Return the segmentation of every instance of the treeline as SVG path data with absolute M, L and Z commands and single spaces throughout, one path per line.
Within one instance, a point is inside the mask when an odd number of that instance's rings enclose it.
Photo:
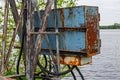
M 108 26 L 100 26 L 100 29 L 120 29 L 120 25 L 110 25 Z

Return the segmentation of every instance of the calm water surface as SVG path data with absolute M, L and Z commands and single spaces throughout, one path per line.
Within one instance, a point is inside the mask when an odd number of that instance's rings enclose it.
M 84 66 L 81 67 L 81 71 L 83 74 L 85 78 L 85 80 L 120 80 L 120 30 L 115 30 L 109 29 L 111 30 L 102 30 L 100 31 L 100 35 L 102 43 L 101 48 L 101 54 L 98 55 L 93 57 L 93 61 L 92 64 Z M 71 78 L 66 78 L 69 80 L 73 80 L 72 76 Z M 78 80 L 81 80 L 80 76 L 79 78 L 78 76 Z M 78 75 L 76 72 L 76 76 Z

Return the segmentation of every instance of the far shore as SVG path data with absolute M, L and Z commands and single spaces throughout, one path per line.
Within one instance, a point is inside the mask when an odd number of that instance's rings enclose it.
M 120 29 L 120 25 L 109 25 L 107 26 L 100 26 L 100 29 Z

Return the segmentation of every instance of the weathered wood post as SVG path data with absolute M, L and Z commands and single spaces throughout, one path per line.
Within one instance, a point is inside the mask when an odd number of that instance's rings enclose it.
M 48 0 L 46 6 L 44 14 L 41 21 L 41 28 L 43 29 L 39 29 L 39 32 L 42 33 L 45 31 L 47 26 L 46 27 L 48 19 L 48 18 L 50 14 L 52 5 L 54 2 L 54 0 Z M 34 47 L 34 50 L 35 54 L 33 64 L 34 62 L 34 68 L 32 69 L 35 69 L 36 68 L 37 58 L 41 50 L 41 47 L 44 36 L 42 34 L 38 34 L 37 37 Z
M 26 42 L 26 47 L 27 49 L 25 53 L 26 53 L 26 76 L 28 80 L 33 80 L 34 78 L 34 71 L 36 67 L 37 59 L 38 56 L 40 51 L 41 51 L 41 46 L 43 39 L 44 36 L 42 34 L 38 34 L 37 37 L 37 41 L 36 39 L 35 45 L 31 44 L 33 43 L 32 40 L 33 39 L 30 34 L 31 31 L 33 31 L 32 28 L 33 30 L 33 25 L 32 20 L 33 22 L 32 18 L 33 14 L 32 13 L 32 1 L 28 0 L 27 1 L 27 22 L 26 27 L 27 31 Z M 41 33 L 45 31 L 46 29 L 46 24 L 48 20 L 49 15 L 51 10 L 52 5 L 54 1 L 52 0 L 48 0 L 46 6 L 44 14 L 43 18 L 42 16 L 41 25 L 42 29 L 39 30 L 40 33 L 41 31 Z M 34 46 L 34 50 L 31 49 L 33 49 L 33 45 Z M 31 54 L 34 53 L 34 56 Z
M 2 53 L 1 57 L 2 55 L 1 59 L 2 57 L 1 62 L 1 68 L 0 77 L 3 73 L 4 75 L 4 69 L 5 65 L 4 64 L 5 60 L 6 48 L 6 38 L 7 32 L 7 28 L 8 14 L 8 4 L 9 6 L 8 0 L 5 0 L 5 4 L 4 15 L 4 22 L 3 31 L 2 44 Z

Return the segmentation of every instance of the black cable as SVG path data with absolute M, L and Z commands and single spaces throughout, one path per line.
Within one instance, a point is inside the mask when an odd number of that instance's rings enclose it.
M 46 69 L 48 64 L 46 55 L 43 55 L 44 60 L 45 58 L 45 63 L 44 68 Z M 41 74 L 42 73 L 46 73 L 43 71 L 39 71 L 41 72 L 37 73 L 37 75 Z M 39 67 L 40 63 L 38 59 L 37 65 L 38 65 Z
M 71 70 L 71 74 L 72 74 L 74 80 L 77 80 L 75 75 L 73 71 L 74 70 Z M 68 64 L 68 68 L 70 69 L 71 68 Z
M 46 69 L 48 64 L 46 55 L 43 55 L 45 59 L 45 66 L 44 66 Z
M 52 72 L 46 69 L 42 66 L 40 62 L 39 62 L 38 66 L 39 66 L 41 70 L 48 73 L 48 74 L 60 76 L 61 75 L 67 74 L 67 73 L 71 72 L 71 69 L 72 71 L 75 67 L 76 66 L 72 66 L 70 69 L 63 72 L 57 73 Z
M 77 66 L 75 67 L 81 77 L 82 80 L 85 80 L 84 77 Z
M 17 74 L 19 74 L 19 71 L 20 61 L 22 54 L 24 42 L 24 37 L 22 32 L 22 36 L 21 45 L 20 51 L 17 62 L 16 69 Z M 20 76 L 19 78 L 21 80 L 22 80 Z
M 16 71 L 18 75 L 19 73 L 20 60 L 21 58 L 24 45 L 24 40 L 26 33 L 26 18 L 27 20 L 26 14 L 26 10 L 24 10 L 23 15 L 24 19 L 23 20 L 23 28 L 22 35 L 21 46 L 20 51 L 17 62 L 16 67 Z M 19 80 L 23 80 L 21 79 L 23 78 L 19 77 L 18 76 Z

